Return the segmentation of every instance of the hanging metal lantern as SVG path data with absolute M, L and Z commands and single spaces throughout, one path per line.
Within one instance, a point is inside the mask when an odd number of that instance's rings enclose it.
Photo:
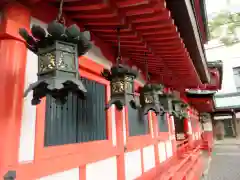
M 111 99 L 108 103 L 106 107 L 107 110 L 111 105 L 115 104 L 115 105 L 118 110 L 122 110 L 126 103 L 130 103 L 131 107 L 135 109 L 136 109 L 138 105 L 137 104 L 135 100 L 134 85 L 134 81 L 136 78 L 138 74 L 138 70 L 122 64 L 118 64 L 121 58 L 120 49 L 120 38 L 119 34 L 121 29 L 117 29 L 118 35 L 118 51 L 117 64 L 113 66 L 112 67 L 110 71 L 106 69 L 103 70 L 102 75 L 106 80 L 110 81 L 111 93 Z
M 182 120 L 183 119 L 188 118 L 188 116 L 187 109 L 188 105 L 182 101 L 177 99 L 175 99 L 171 102 L 173 103 L 173 115 L 178 118 Z
M 199 117 L 199 121 L 202 123 L 203 123 L 207 122 L 211 120 L 211 116 L 210 113 L 200 113 Z
M 169 113 L 169 115 L 173 115 L 173 110 L 174 112 L 173 106 L 173 102 L 172 102 L 174 97 L 173 94 L 169 93 L 161 93 L 163 94 L 159 94 L 159 98 L 160 102 L 163 107 L 165 112 Z
M 186 138 L 186 135 L 184 125 L 184 121 L 187 117 L 188 118 L 187 108 L 188 106 L 187 104 L 178 99 L 175 99 L 171 102 L 173 102 L 173 112 L 175 128 L 176 139 L 178 140 L 182 140 Z
M 139 90 L 140 94 L 140 102 L 142 110 L 145 115 L 151 110 L 155 112 L 156 115 L 162 115 L 164 112 L 164 110 L 161 104 L 160 105 L 159 94 L 163 93 L 162 92 L 163 86 L 159 84 L 152 84 L 148 83 L 150 84 L 145 84 L 144 87 L 140 88 Z
M 128 101 L 132 107 L 132 108 L 136 109 L 137 107 L 135 100 L 134 89 L 134 80 L 136 79 L 138 71 L 130 68 L 131 67 L 126 66 L 119 64 L 121 65 L 113 66 L 110 71 L 106 69 L 104 69 L 102 73 L 102 76 L 109 81 L 110 81 L 111 93 L 111 99 L 108 103 L 106 107 L 107 110 L 111 105 L 115 104 L 118 110 L 122 110 Z
M 47 25 L 47 34 L 41 26 L 35 25 L 32 26 L 31 31 L 32 36 L 29 35 L 26 29 L 20 29 L 19 32 L 21 36 L 25 39 L 28 49 L 35 53 L 38 57 L 38 81 L 30 85 L 28 89 L 25 92 L 25 97 L 33 89 L 33 95 L 32 104 L 35 105 L 40 103 L 42 97 L 46 96 L 48 94 L 55 98 L 57 100 L 59 100 L 63 103 L 66 97 L 70 91 L 74 93 L 79 95 L 82 99 L 85 97 L 86 89 L 80 79 L 78 67 L 78 57 L 86 53 L 91 47 L 90 40 L 84 36 L 89 32 L 81 32 L 77 25 L 73 25 L 69 27 L 66 27 L 58 21 L 56 20 Z
M 138 91 L 140 94 L 140 102 L 142 111 L 144 115 L 147 115 L 150 110 L 154 111 L 156 115 L 162 115 L 164 112 L 164 110 L 160 103 L 159 96 L 159 94 L 162 94 L 163 88 L 164 87 L 160 84 L 153 84 L 149 82 L 147 82 L 144 86 L 139 88 Z M 145 66 L 146 76 L 148 81 L 150 80 L 150 76 L 148 72 L 147 55 L 145 52 Z
M 134 81 L 137 77 L 138 71 L 130 68 L 131 67 L 126 66 L 119 64 L 121 65 L 113 66 L 110 71 L 106 69 L 102 72 L 102 76 L 109 81 L 110 81 L 111 93 L 111 99 L 108 103 L 106 107 L 107 110 L 114 103 L 118 110 L 122 110 L 128 101 L 132 107 L 132 108 L 136 109 L 137 107 L 135 100 L 134 89 Z

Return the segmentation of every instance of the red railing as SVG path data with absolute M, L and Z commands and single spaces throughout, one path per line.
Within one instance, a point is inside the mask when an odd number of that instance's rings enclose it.
M 181 156 L 188 151 L 189 147 L 189 144 L 188 139 L 184 139 L 184 140 L 177 141 L 177 155 L 180 156 Z
M 197 179 L 201 176 L 202 162 L 201 156 L 200 154 L 201 140 L 196 140 L 192 143 L 191 147 L 188 139 L 183 139 L 185 140 L 177 141 L 177 155 L 164 162 L 161 166 L 161 168 L 159 169 L 157 177 L 154 179 L 169 180 L 177 180 L 194 179 L 198 178 Z

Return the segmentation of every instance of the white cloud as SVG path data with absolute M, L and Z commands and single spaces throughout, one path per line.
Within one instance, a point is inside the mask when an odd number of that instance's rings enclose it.
M 207 14 L 210 15 L 220 12 L 222 10 L 229 10 L 233 12 L 240 12 L 240 0 L 206 0 L 206 4 Z M 229 4 L 226 2 L 229 1 Z

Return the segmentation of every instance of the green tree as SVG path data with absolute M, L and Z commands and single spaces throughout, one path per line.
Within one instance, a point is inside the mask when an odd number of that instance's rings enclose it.
M 210 37 L 211 39 L 215 39 L 218 38 L 224 45 L 229 46 L 239 42 L 240 40 L 237 33 L 237 29 L 239 32 L 240 24 L 240 13 L 233 13 L 226 11 L 222 11 L 213 18 L 210 20 L 208 25 L 210 33 Z

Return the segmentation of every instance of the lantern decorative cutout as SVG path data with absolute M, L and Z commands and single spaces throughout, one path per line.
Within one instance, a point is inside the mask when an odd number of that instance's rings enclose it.
M 142 87 L 139 88 L 138 91 L 140 94 L 140 103 L 142 111 L 144 115 L 147 115 L 150 110 L 154 111 L 156 115 L 162 115 L 164 112 L 164 110 L 161 104 L 160 105 L 159 94 L 162 94 L 163 88 L 164 87 L 160 84 L 154 84 L 149 82 L 150 80 L 150 76 L 148 72 L 147 56 L 145 52 L 145 65 L 146 77 L 148 82 Z
M 159 96 L 159 92 L 160 94 L 162 90 L 162 86 L 157 84 L 145 84 L 144 87 L 140 88 L 140 102 L 142 110 L 144 115 L 148 114 L 148 111 L 152 110 L 153 111 L 154 111 L 156 115 L 162 115 L 164 112 L 164 110 L 160 103 Z
M 207 123 L 205 122 L 211 121 L 211 117 L 210 113 L 200 113 L 199 117 L 199 121 L 202 123 Z
M 149 114 L 147 113 L 151 110 L 154 111 L 156 115 L 162 115 L 164 112 L 164 110 L 161 104 L 160 105 L 159 94 L 163 93 L 162 92 L 163 88 L 163 86 L 159 84 L 152 84 L 148 83 L 143 86 L 145 87 L 141 87 L 139 88 L 140 96 L 140 100 L 141 108 L 143 112 L 144 115 Z
M 175 127 L 176 139 L 178 140 L 182 140 L 186 138 L 186 136 L 184 126 L 184 121 L 187 117 L 188 119 L 188 113 L 186 112 L 188 105 L 181 101 L 182 100 L 174 99 L 173 101 L 173 105 L 174 109 L 173 112 Z
M 136 108 L 135 98 L 134 91 L 134 80 L 137 76 L 138 72 L 131 68 L 120 64 L 121 65 L 113 66 L 110 71 L 106 70 L 105 68 L 101 75 L 110 82 L 111 92 L 111 99 L 108 103 L 106 107 L 107 110 L 114 103 L 118 110 L 122 110 L 128 101 L 135 110 Z
M 37 25 L 32 25 L 31 32 L 32 36 L 29 35 L 26 29 L 20 29 L 19 32 L 22 37 L 26 41 L 27 47 L 30 50 L 38 56 L 38 81 L 30 85 L 28 89 L 25 92 L 25 97 L 33 89 L 33 95 L 32 104 L 35 105 L 40 103 L 40 99 L 48 94 L 55 98 L 57 100 L 59 100 L 63 103 L 66 97 L 70 91 L 79 95 L 84 100 L 86 90 L 84 86 L 79 77 L 80 77 L 78 69 L 78 57 L 86 53 L 91 47 L 90 43 L 89 38 L 85 37 L 89 32 L 81 32 L 77 25 L 74 24 L 67 28 L 62 24 L 57 21 L 54 21 L 47 25 L 47 34 L 43 28 Z
M 187 110 L 188 105 L 180 100 L 176 99 L 175 99 L 171 102 L 173 102 L 173 109 L 174 107 L 173 111 L 173 115 L 178 118 L 182 120 L 183 119 L 188 118 L 188 113 L 186 112 Z
M 111 98 L 107 105 L 106 104 L 106 109 L 108 109 L 111 105 L 115 104 L 115 105 L 118 110 L 122 110 L 126 103 L 130 103 L 131 107 L 135 109 L 136 109 L 138 105 L 137 104 L 135 99 L 134 88 L 134 81 L 138 75 L 138 70 L 122 64 L 118 64 L 121 58 L 120 51 L 120 38 L 119 34 L 121 29 L 117 29 L 118 35 L 118 54 L 117 61 L 116 65 L 112 66 L 110 71 L 106 69 L 103 70 L 102 75 L 106 80 L 110 81 L 111 93 Z
M 172 93 L 161 93 L 163 94 L 159 94 L 159 98 L 160 102 L 163 107 L 165 112 L 169 113 L 169 115 L 173 115 L 174 108 L 173 107 L 173 101 L 172 103 L 174 96 Z

